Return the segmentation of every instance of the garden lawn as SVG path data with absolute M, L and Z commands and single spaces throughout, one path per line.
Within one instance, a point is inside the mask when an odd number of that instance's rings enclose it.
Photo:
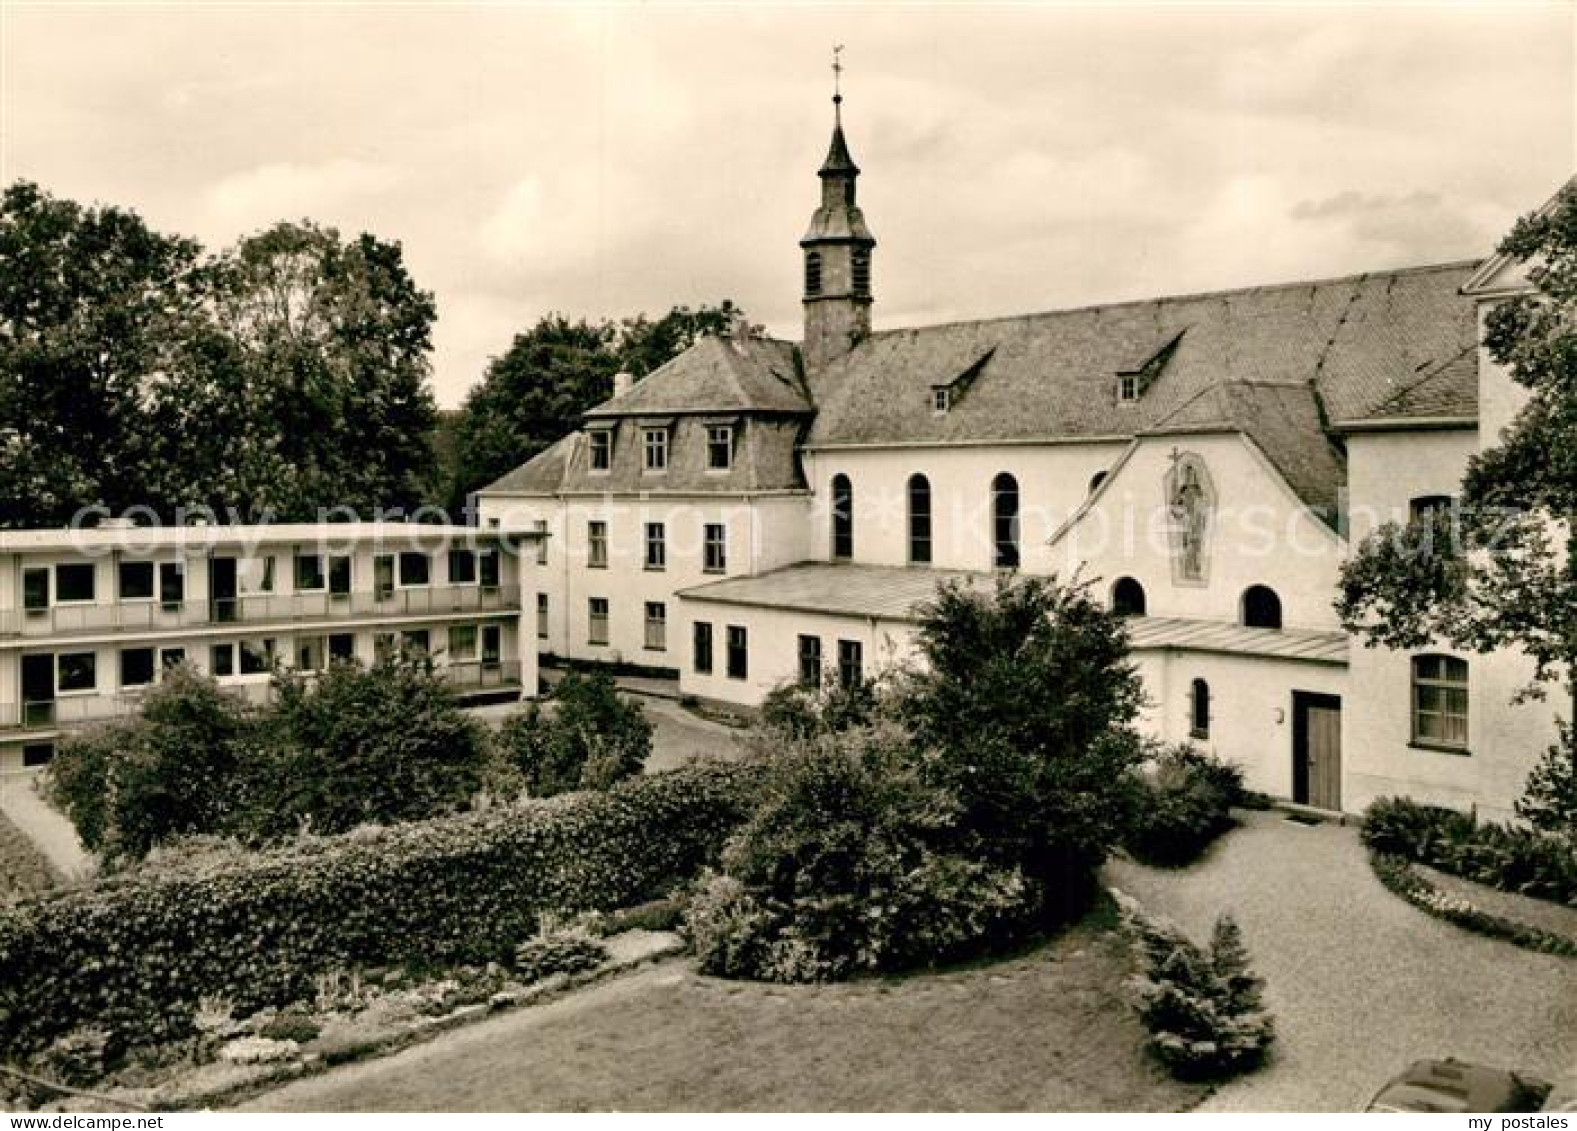
M 700 977 L 686 961 L 663 964 L 545 1005 L 494 1018 L 385 1059 L 350 1066 L 267 1093 L 248 1106 L 256 1110 L 1180 1110 L 1198 1103 L 1205 1089 L 1175 1082 L 1141 1054 L 1142 1032 L 1121 994 L 1128 960 L 1122 939 L 1091 922 L 1028 954 L 994 964 L 945 973 L 831 986 L 772 986 Z

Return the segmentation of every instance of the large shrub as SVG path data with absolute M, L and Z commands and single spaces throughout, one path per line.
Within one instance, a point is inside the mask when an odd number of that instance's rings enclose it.
M 184 663 L 166 672 L 160 685 L 146 693 L 139 716 L 85 731 L 64 740 L 45 781 L 53 801 L 71 819 L 86 846 L 110 859 L 142 857 L 153 845 L 180 835 L 232 828 L 246 802 L 236 785 L 255 727 L 245 706 Z
M 708 875 L 691 901 L 687 922 L 703 970 L 723 975 L 788 982 L 842 979 L 855 974 L 899 970 L 961 958 L 1006 941 L 1027 916 L 1029 888 L 1017 870 L 939 851 L 937 835 L 956 819 L 957 806 L 946 793 L 924 781 L 908 751 L 906 736 L 888 726 L 796 745 L 785 743 L 772 753 L 758 809 L 729 841 L 722 857 L 723 874 Z
M 393 653 L 368 668 L 340 661 L 314 677 L 285 672 L 275 677 L 275 700 L 265 719 L 267 743 L 254 765 L 267 776 L 255 791 L 260 802 L 246 831 L 265 837 L 288 835 L 301 825 L 323 833 L 344 832 L 362 823 L 385 823 L 436 816 L 463 806 L 479 789 L 488 755 L 482 726 L 461 711 L 448 684 L 436 675 L 427 657 Z
M 766 731 L 796 740 L 808 739 L 817 735 L 839 733 L 855 727 L 868 725 L 876 719 L 881 703 L 881 691 L 875 681 L 863 679 L 847 683 L 830 673 L 819 685 L 808 685 L 799 681 L 782 683 L 774 687 L 763 700 L 760 711 L 760 722 Z
M 1577 907 L 1577 846 L 1563 836 L 1519 826 L 1479 821 L 1474 814 L 1419 803 L 1405 798 L 1379 798 L 1365 811 L 1362 838 L 1372 853 L 1424 864 L 1496 888 Z
M 1563 720 L 1558 722 L 1559 740 L 1546 749 L 1526 782 L 1524 794 L 1515 804 L 1516 813 L 1540 831 L 1561 836 L 1577 846 L 1577 734 L 1570 723 Z
M 1195 861 L 1216 838 L 1233 826 L 1231 810 L 1243 797 L 1243 776 L 1240 768 L 1186 745 L 1168 745 L 1157 749 L 1147 773 L 1140 776 L 1140 811 L 1125 840 L 1126 847 L 1137 858 L 1154 864 L 1179 865 Z
M 928 755 L 923 765 L 926 779 L 956 797 L 962 812 L 955 830 L 962 853 L 1003 867 L 1020 868 L 1044 891 L 1051 914 L 1065 914 L 1082 905 L 1095 870 L 1122 836 L 1135 808 L 1134 768 L 1142 761 L 1142 749 L 1130 726 L 1142 703 L 1142 685 L 1128 658 L 1124 621 L 1095 602 L 1084 585 L 1059 585 L 1054 579 L 1002 578 L 993 596 L 948 584 L 922 613 L 918 643 L 925 665 L 908 680 L 899 709 Z
M 582 789 L 604 789 L 623 779 L 639 774 L 651 751 L 652 726 L 640 705 L 620 697 L 611 677 L 601 672 L 585 675 L 569 671 L 556 686 L 551 708 L 533 702 L 506 720 L 497 737 L 499 754 L 521 775 L 533 796 L 546 796 Z
M 1168 920 L 1148 917 L 1130 900 L 1122 900 L 1125 924 L 1133 939 L 1139 971 L 1130 982 L 1140 1017 L 1150 1035 L 1147 1044 L 1151 1052 L 1177 1076 L 1190 1079 L 1220 1077 L 1251 1069 L 1261 1062 L 1274 1038 L 1274 1023 L 1261 1002 L 1262 981 L 1251 972 L 1239 929 L 1229 915 L 1217 918 L 1208 950 L 1199 947 Z
M 253 843 L 282 840 L 305 828 L 328 834 L 362 825 L 436 816 L 464 805 L 479 789 L 488 757 L 484 730 L 460 710 L 449 687 L 423 658 L 396 655 L 367 668 L 343 661 L 316 675 L 278 674 L 271 706 L 252 709 L 185 665 L 172 670 L 145 696 L 138 716 L 66 740 L 49 776 L 51 796 L 74 823 L 85 844 L 111 862 L 142 857 L 155 845 L 195 833 L 231 836 Z
M 0 1058 L 21 1058 L 82 1024 L 101 1025 L 126 1045 L 189 1035 L 200 998 L 222 994 L 242 1013 L 308 996 L 314 975 L 343 966 L 507 961 L 535 933 L 545 912 L 616 908 L 662 893 L 714 859 L 725 837 L 746 815 L 759 773 L 749 766 L 695 767 L 631 781 L 613 789 L 306 841 L 281 849 L 232 856 L 199 870 L 134 869 L 86 888 L 0 910 Z

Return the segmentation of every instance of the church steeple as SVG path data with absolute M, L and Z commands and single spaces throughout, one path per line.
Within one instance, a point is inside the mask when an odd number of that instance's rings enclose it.
M 803 351 L 807 366 L 813 370 L 843 354 L 871 331 L 871 252 L 876 244 L 855 201 L 859 169 L 852 159 L 841 123 L 841 47 L 834 49 L 834 128 L 827 156 L 818 174 L 822 184 L 821 204 L 812 217 L 809 229 L 800 243 L 804 258 L 804 300 L 805 327 Z

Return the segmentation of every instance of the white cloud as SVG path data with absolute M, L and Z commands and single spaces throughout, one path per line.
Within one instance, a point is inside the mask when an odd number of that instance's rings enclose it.
M 204 203 L 210 226 L 241 232 L 269 225 L 277 220 L 307 217 L 324 221 L 357 224 L 356 216 L 364 216 L 369 200 L 393 190 L 401 180 L 400 174 L 390 167 L 352 159 L 337 159 L 320 164 L 270 163 L 223 177 L 206 192 Z

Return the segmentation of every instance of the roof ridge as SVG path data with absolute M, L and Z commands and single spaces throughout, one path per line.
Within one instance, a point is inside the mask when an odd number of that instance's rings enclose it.
M 1160 295 L 1067 307 L 1062 307 L 975 319 L 962 319 L 919 326 L 890 328 L 872 332 L 865 340 L 869 341 L 902 334 L 974 326 L 985 326 L 1062 315 L 1089 313 L 1154 305 L 1162 303 L 1179 303 L 1313 287 L 1456 270 L 1477 266 L 1483 259 L 1474 258 L 1440 263 L 1352 273 L 1336 276 L 1250 285 L 1202 291 Z M 857 347 L 845 357 L 859 351 Z

